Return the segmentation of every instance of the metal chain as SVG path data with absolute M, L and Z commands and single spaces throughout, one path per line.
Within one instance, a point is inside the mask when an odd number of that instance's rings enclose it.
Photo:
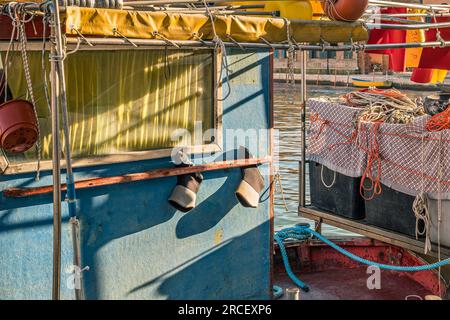
M 39 180 L 40 176 L 41 152 L 41 145 L 40 141 L 41 139 L 41 135 L 38 115 L 37 112 L 37 107 L 33 89 L 32 80 L 30 72 L 29 61 L 27 51 L 27 40 L 25 30 L 25 21 L 19 18 L 16 10 L 13 22 L 16 24 L 18 30 L 21 54 L 23 63 L 25 79 L 26 79 L 28 93 L 30 97 L 31 102 L 33 106 L 33 110 L 37 124 L 38 139 L 36 143 L 37 163 L 36 180 Z
M 42 75 L 44 86 L 44 91 L 46 103 L 48 108 L 49 112 L 51 112 L 51 106 L 49 90 L 46 63 L 46 41 L 47 43 L 46 34 L 46 27 L 49 19 L 49 15 L 45 15 L 43 19 L 43 35 L 42 40 L 41 61 Z

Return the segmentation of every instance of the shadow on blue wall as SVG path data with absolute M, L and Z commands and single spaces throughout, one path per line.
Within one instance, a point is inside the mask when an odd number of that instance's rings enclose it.
M 268 221 L 242 235 L 228 240 L 214 247 L 198 256 L 155 278 L 136 287 L 129 291 L 130 295 L 156 285 L 159 294 L 167 299 L 181 300 L 186 299 L 192 300 L 201 299 L 269 299 L 270 289 L 270 261 L 269 257 L 260 256 L 251 254 L 258 251 L 257 245 L 268 246 L 268 240 L 262 239 L 261 235 L 267 234 L 266 230 L 270 227 Z M 261 290 L 261 287 L 268 290 Z M 234 273 L 229 272 L 234 269 Z

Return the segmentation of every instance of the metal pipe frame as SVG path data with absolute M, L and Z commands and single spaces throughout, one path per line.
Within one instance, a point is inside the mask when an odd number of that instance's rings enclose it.
M 62 37 L 61 30 L 59 27 L 55 29 L 55 44 L 58 57 L 57 62 L 57 69 L 59 77 L 60 97 L 62 116 L 63 133 L 65 138 L 64 151 L 66 166 L 66 181 L 67 189 L 66 198 L 70 219 L 70 223 L 72 231 L 73 257 L 73 261 L 75 277 L 81 277 L 75 280 L 75 294 L 76 300 L 82 300 L 81 261 L 81 251 L 78 236 L 79 226 L 79 222 L 77 218 L 76 207 L 76 195 L 71 152 L 70 142 L 69 121 L 67 102 L 67 94 L 65 76 L 64 61 L 63 57 L 65 54 Z M 57 7 L 55 14 L 56 25 L 59 26 L 60 22 L 59 11 Z
M 163 7 L 165 6 L 174 8 L 173 5 L 192 4 L 197 4 L 201 6 L 196 8 L 201 8 L 204 4 L 203 0 L 145 0 L 141 1 L 124 1 L 124 9 L 135 8 L 142 8 L 154 6 L 159 6 Z M 381 7 L 397 7 L 413 9 L 423 9 L 431 11 L 438 15 L 441 11 L 447 11 L 450 9 L 450 5 L 440 5 L 432 4 L 428 5 L 407 3 L 388 1 L 370 0 L 369 5 Z M 26 3 L 25 6 L 31 10 L 40 10 L 39 4 L 35 3 Z M 212 4 L 219 3 L 223 2 L 225 0 L 208 0 L 207 2 Z M 229 0 L 226 2 L 240 2 L 240 0 Z M 246 0 L 252 2 L 256 2 L 259 0 Z M 61 11 L 65 9 L 64 7 L 60 7 Z M 265 0 L 268 1 L 280 1 L 278 0 Z M 209 7 L 214 9 L 214 5 Z M 0 7 L 5 5 L 3 3 Z M 244 8 L 243 6 L 240 7 Z
M 450 6 L 446 5 L 431 5 L 415 4 L 399 2 L 390 1 L 386 1 L 370 0 L 368 4 L 372 5 L 386 7 L 402 7 L 420 9 L 429 9 L 433 8 L 440 9 L 445 9 L 450 7 Z M 203 0 L 144 0 L 142 1 L 125 1 L 124 4 L 129 5 L 138 5 L 140 4 L 157 5 L 186 4 L 198 4 L 203 5 Z M 217 3 L 222 2 L 225 0 L 208 0 L 207 3 Z M 226 2 L 238 2 L 241 0 L 229 0 Z M 250 2 L 257 1 L 259 0 L 247 0 Z M 265 0 L 268 1 L 278 1 L 276 0 Z
M 383 7 L 397 7 L 415 9 L 426 9 L 430 10 L 435 9 L 441 9 L 445 10 L 449 8 L 450 8 L 450 5 L 445 5 L 429 4 L 431 5 L 418 4 L 399 2 L 391 1 L 373 0 L 369 0 L 369 5 L 371 5 Z
M 358 51 L 366 49 L 371 50 L 397 49 L 406 48 L 422 48 L 445 47 L 450 46 L 450 41 L 436 41 L 434 42 L 398 43 L 386 44 L 378 44 L 364 45 L 366 44 L 342 45 L 295 45 L 296 49 L 308 51 L 308 50 L 323 51 L 349 51 L 353 50 Z M 274 43 L 269 45 L 265 43 L 253 43 L 243 42 L 239 43 L 229 42 L 224 42 L 225 46 L 234 47 L 262 48 L 283 49 L 285 50 L 290 48 L 289 44 Z M 125 45 L 131 48 L 130 44 L 126 39 L 116 38 L 86 38 L 91 44 L 101 46 L 112 46 Z M 181 41 L 174 40 L 173 43 L 180 47 L 185 47 L 189 48 L 196 47 L 200 48 L 211 47 L 215 47 L 215 42 L 211 41 L 195 41 L 191 40 Z M 135 49 L 143 49 L 154 46 L 160 47 L 164 47 L 168 44 L 163 40 L 147 39 L 132 39 L 133 43 L 139 46 Z M 67 44 L 76 45 L 80 41 L 76 38 L 67 38 Z M 87 47 L 87 44 L 81 44 L 80 47 Z
M 371 16 L 366 20 L 366 24 L 369 23 L 377 24 L 377 21 L 383 20 L 384 21 L 389 21 L 396 22 L 400 24 L 404 24 L 421 25 L 426 23 L 424 22 L 416 21 L 414 20 L 396 17 L 388 17 L 388 16 L 381 18 L 377 16 Z
M 192 11 L 205 11 L 205 7 L 196 7 L 188 8 L 185 6 L 159 6 L 147 5 L 136 5 L 124 7 L 125 8 L 147 9 L 153 11 L 165 11 L 180 10 L 180 9 L 184 10 L 188 9 Z M 210 9 L 217 10 L 235 10 L 258 9 L 264 9 L 264 5 L 254 4 L 256 5 L 225 5 L 211 6 Z
M 203 0 L 145 0 L 141 1 L 124 1 L 124 5 L 131 5 L 129 6 L 145 4 L 148 5 L 163 5 L 184 4 L 198 4 L 203 6 L 204 4 Z M 230 3 L 237 2 L 243 2 L 240 0 L 207 0 L 207 3 L 220 3 L 225 1 Z M 247 2 L 262 2 L 259 0 L 250 0 Z M 278 0 L 264 0 L 267 1 L 280 1 Z
M 301 49 L 300 54 L 301 82 L 301 115 L 300 113 L 301 121 L 301 156 L 299 172 L 299 209 L 306 206 L 306 107 L 307 95 L 306 72 L 306 55 L 307 51 Z
M 402 18 L 417 17 L 427 18 L 442 17 L 449 17 L 450 13 L 448 12 L 438 12 L 434 14 L 426 13 L 416 13 L 396 14 L 381 14 L 374 12 L 366 12 L 363 17 L 378 18 L 382 20 L 392 17 Z
M 278 12 L 274 11 L 243 11 L 223 9 L 219 9 L 211 8 L 211 13 L 216 15 L 220 14 L 225 15 L 240 15 L 271 16 L 276 16 Z M 204 10 L 191 10 L 187 9 L 177 8 L 178 9 L 164 10 L 147 10 L 145 11 L 160 12 L 166 12 L 184 14 L 202 14 L 204 15 L 208 13 Z M 135 9 L 139 9 L 141 8 L 137 8 Z
M 444 22 L 442 23 L 425 23 L 405 24 L 401 25 L 399 24 L 395 24 L 373 23 L 366 23 L 367 28 L 370 29 L 376 29 L 399 30 L 425 30 L 430 29 L 449 28 L 450 26 L 450 22 Z
M 53 19 L 51 27 L 51 37 L 53 41 L 51 41 L 51 68 L 50 72 L 51 84 L 51 103 L 52 141 L 52 156 L 53 196 L 53 251 L 52 300 L 60 300 L 61 274 L 61 210 L 61 166 L 60 162 L 61 158 L 61 153 L 59 135 L 60 130 L 59 109 L 60 91 L 58 69 L 56 57 L 58 53 L 55 45 L 59 23 L 58 0 L 53 0 L 53 7 L 49 5 Z

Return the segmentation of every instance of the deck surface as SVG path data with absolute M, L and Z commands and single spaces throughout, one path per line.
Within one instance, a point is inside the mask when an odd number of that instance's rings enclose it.
M 369 276 L 366 273 L 366 268 L 356 268 L 358 269 L 336 270 L 330 270 L 323 272 L 298 274 L 299 279 L 306 283 L 311 288 L 308 293 L 301 291 L 300 300 L 403 300 L 410 295 L 417 295 L 423 298 L 431 293 L 419 284 L 408 278 L 392 272 L 384 271 L 381 272 L 381 290 L 369 290 L 366 283 Z M 284 289 L 294 287 L 294 285 L 287 275 L 276 275 L 274 281 L 276 285 L 280 286 Z

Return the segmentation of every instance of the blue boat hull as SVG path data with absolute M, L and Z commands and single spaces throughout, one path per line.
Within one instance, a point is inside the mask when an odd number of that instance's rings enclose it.
M 245 208 L 237 202 L 234 193 L 241 179 L 241 170 L 237 168 L 204 173 L 205 179 L 199 191 L 196 208 L 188 213 L 177 211 L 167 203 L 167 199 L 176 182 L 176 177 L 172 177 L 77 190 L 80 224 L 81 252 L 83 266 L 89 266 L 89 271 L 82 273 L 85 299 L 269 299 L 271 291 L 271 196 L 269 176 L 264 177 L 266 187 L 258 209 Z M 0 293 L 0 299 L 50 299 L 52 282 L 52 196 L 48 194 L 24 198 L 7 198 L 2 194 L 0 205 Z M 230 95 L 223 103 L 223 129 L 270 129 L 271 125 L 271 54 L 267 49 L 243 52 L 237 49 L 229 49 L 228 58 L 233 70 L 230 80 L 232 90 Z M 113 176 L 173 166 L 168 158 L 154 160 L 80 168 L 75 171 L 76 179 Z M 71 233 L 66 206 L 63 202 L 62 263 L 61 295 L 63 299 L 74 299 L 74 290 L 70 287 L 72 275 L 69 271 L 73 256 Z M 52 185 L 51 173 L 45 172 L 39 182 L 34 181 L 34 174 L 10 175 L 0 176 L 0 189 Z M 260 145 L 259 157 L 269 156 L 271 139 L 268 135 L 266 141 Z M 195 159 L 200 162 L 217 160 L 217 155 L 211 155 L 206 159 Z M 224 151 L 231 151 L 230 145 L 224 140 Z M 260 168 L 270 172 L 268 163 Z

